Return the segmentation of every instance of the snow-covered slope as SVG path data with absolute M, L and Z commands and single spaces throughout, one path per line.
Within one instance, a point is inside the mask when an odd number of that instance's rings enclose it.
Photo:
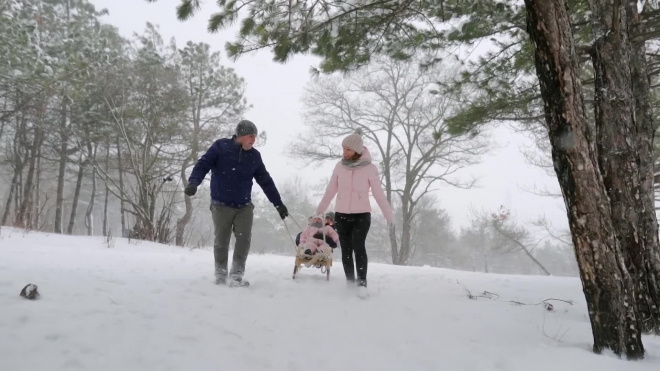
M 328 283 L 318 269 L 305 269 L 292 281 L 293 257 L 250 255 L 246 275 L 253 285 L 248 289 L 214 286 L 212 274 L 212 251 L 190 250 L 143 242 L 137 243 L 119 239 L 108 249 L 102 238 L 72 237 L 2 228 L 0 235 L 0 370 L 449 370 L 600 370 L 660 370 L 660 339 L 648 336 L 644 340 L 648 355 L 642 362 L 627 362 L 610 355 L 596 355 L 591 352 L 591 333 L 579 279 L 483 274 L 431 268 L 399 267 L 375 264 L 369 266 L 370 299 L 358 299 L 355 289 L 347 287 L 338 261 Z M 42 298 L 33 302 L 20 297 L 18 292 L 28 283 L 37 283 Z M 518 305 L 510 301 L 535 304 L 550 298 L 574 301 L 574 305 L 552 300 L 552 312 L 541 305 Z M 489 296 L 469 300 L 467 290 L 476 295 Z

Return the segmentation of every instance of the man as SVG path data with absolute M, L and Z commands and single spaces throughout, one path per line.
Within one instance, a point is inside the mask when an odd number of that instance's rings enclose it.
M 253 179 L 260 185 L 269 200 L 276 208 L 281 218 L 286 218 L 289 214 L 271 177 L 267 171 L 258 150 L 253 148 L 258 132 L 256 126 L 250 121 L 244 120 L 239 122 L 232 137 L 217 140 L 198 161 L 193 169 L 184 192 L 189 196 L 195 195 L 197 188 L 210 169 L 211 173 L 211 209 L 215 232 L 214 251 L 216 284 L 226 284 L 228 276 L 228 257 L 229 245 L 232 229 L 236 240 L 229 280 L 229 286 L 249 286 L 249 282 L 243 279 L 246 262 L 250 247 L 254 205 L 250 202 Z

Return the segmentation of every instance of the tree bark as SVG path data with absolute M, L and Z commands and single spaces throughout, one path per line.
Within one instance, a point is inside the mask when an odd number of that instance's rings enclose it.
M 6 225 L 10 214 L 11 206 L 17 186 L 18 180 L 18 176 L 19 172 L 15 171 L 14 173 L 5 205 L 5 208 L 0 225 Z
M 33 196 L 35 182 L 34 181 L 36 169 L 38 149 L 41 147 L 42 141 L 42 131 L 37 127 L 34 131 L 34 135 L 32 144 L 26 153 L 29 153 L 29 162 L 27 179 L 23 191 L 23 196 L 20 208 L 17 217 L 16 215 L 17 226 L 28 229 L 32 229 L 32 217 L 31 213 L 34 209 Z
M 539 80 L 552 152 L 553 163 L 564 198 L 584 292 L 588 307 L 594 341 L 593 350 L 598 353 L 608 348 L 618 355 L 624 355 L 631 360 L 643 358 L 644 350 L 641 338 L 641 324 L 636 312 L 634 284 L 625 266 L 622 252 L 616 238 L 607 194 L 599 169 L 596 153 L 586 115 L 582 88 L 579 76 L 578 59 L 565 0 L 525 0 L 528 32 L 532 42 L 537 73 Z
M 402 203 L 401 207 L 402 211 L 402 227 L 398 261 L 397 264 L 402 265 L 408 265 L 411 252 L 411 244 L 412 212 L 413 206 L 409 204 L 411 203 L 407 190 L 404 190 L 404 195 L 402 198 Z
M 186 210 L 184 214 L 177 222 L 176 227 L 176 231 L 175 242 L 177 246 L 184 246 L 185 231 L 186 225 L 190 222 L 192 215 L 193 209 L 191 197 L 184 195 L 184 201 Z M 189 160 L 190 159 L 186 159 L 182 164 L 181 173 L 181 178 L 184 189 L 188 184 L 186 177 L 186 169 L 188 168 Z
M 637 265 L 641 274 L 634 278 L 639 280 L 637 296 L 643 320 L 644 330 L 660 334 L 660 247 L 658 239 L 658 225 L 655 212 L 654 183 L 654 139 L 655 135 L 646 57 L 646 47 L 644 41 L 632 39 L 630 55 L 630 66 L 635 113 L 639 170 L 640 199 L 641 203 L 639 221 L 639 228 L 643 248 L 643 263 Z M 636 33 L 643 33 L 643 24 L 640 20 L 636 2 L 629 1 L 624 4 L 626 12 L 627 29 L 628 35 Z M 634 256 L 634 251 L 629 252 Z
M 393 194 L 392 189 L 393 187 L 391 169 L 391 155 L 390 150 L 392 145 L 393 137 L 392 133 L 393 129 L 392 124 L 389 124 L 387 133 L 386 148 L 385 156 L 383 156 L 383 176 L 385 183 L 385 193 L 389 204 L 393 207 L 392 198 L 393 200 Z M 388 232 L 392 259 L 392 263 L 396 264 L 399 249 L 394 224 L 388 228 Z
M 94 206 L 95 208 L 96 194 L 97 183 L 96 174 L 96 168 L 92 169 L 92 189 L 89 203 L 86 211 L 85 218 L 85 223 L 87 231 L 87 236 L 92 236 L 94 228 L 93 216 Z M 96 164 L 96 161 L 98 145 L 96 143 L 94 146 L 93 152 L 91 151 L 91 143 L 88 147 L 89 152 L 92 153 L 92 163 Z
M 109 236 L 108 214 L 109 194 L 110 193 L 109 188 L 109 183 L 107 178 L 104 182 L 105 186 L 104 204 L 103 213 L 103 236 L 105 237 Z M 106 143 L 106 150 L 105 167 L 104 165 L 105 170 L 105 174 L 108 174 L 109 168 L 110 146 L 110 142 L 109 137 Z
M 19 136 L 21 128 L 19 127 L 14 135 L 12 160 L 13 162 L 14 172 L 12 179 L 8 196 L 5 204 L 5 208 L 0 225 L 7 225 L 11 211 L 12 201 L 17 204 L 16 200 L 20 192 L 20 178 L 24 167 L 24 163 L 21 158 L 20 154 L 16 148 L 20 144 Z
M 80 193 L 81 186 L 84 173 L 84 165 L 82 162 L 79 166 L 79 168 L 74 194 L 71 212 L 70 215 L 69 222 L 67 230 L 67 234 L 72 234 L 75 225 L 75 221 L 77 216 L 77 212 L 78 204 Z
M 121 145 L 118 136 L 116 142 L 117 151 L 118 165 L 119 180 L 120 196 L 121 194 L 120 201 L 120 216 L 122 236 L 124 238 L 128 237 L 128 231 L 126 227 L 126 223 L 124 201 L 123 194 L 124 196 L 124 191 L 123 172 L 124 172 L 121 153 Z
M 35 200 L 34 217 L 33 223 L 36 229 L 40 231 L 42 226 L 40 225 L 41 213 L 42 209 L 41 204 L 41 193 L 40 195 L 41 187 L 41 177 L 42 169 L 41 164 L 42 150 L 43 146 L 40 145 L 36 154 L 37 158 L 36 171 L 36 180 L 34 196 Z
M 60 135 L 59 163 L 56 196 L 55 218 L 54 225 L 54 233 L 63 233 L 63 214 L 64 192 L 65 179 L 68 156 L 67 152 L 68 150 L 68 146 L 67 107 L 66 97 L 63 93 L 62 101 L 59 136 Z
M 484 271 L 485 273 L 489 273 L 488 258 L 489 260 L 489 250 L 486 246 L 487 242 L 486 233 L 486 229 L 485 225 L 481 225 L 479 231 L 481 251 L 482 259 L 483 259 Z

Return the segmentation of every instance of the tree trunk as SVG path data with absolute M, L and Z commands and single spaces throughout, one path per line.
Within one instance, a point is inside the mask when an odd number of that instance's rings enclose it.
M 486 237 L 485 232 L 486 234 L 485 226 L 481 226 L 480 229 L 481 250 L 484 267 L 484 271 L 485 273 L 489 273 L 488 261 L 489 255 L 488 253 L 489 251 L 486 246 Z
M 412 224 L 411 207 L 408 201 L 404 201 L 402 196 L 402 208 L 403 218 L 400 247 L 399 254 L 398 265 L 408 265 L 411 254 L 411 232 Z
M 36 154 L 37 158 L 37 162 L 35 190 L 34 194 L 35 202 L 34 215 L 34 219 L 33 223 L 36 230 L 41 230 L 40 222 L 40 218 L 42 209 L 41 204 L 41 196 L 40 192 L 41 188 L 41 173 L 42 169 L 41 164 L 42 150 L 43 146 L 40 145 Z
M 186 210 L 183 216 L 177 221 L 176 228 L 175 244 L 178 246 L 184 246 L 185 229 L 187 225 L 190 221 L 192 216 L 193 209 L 191 197 L 184 195 L 184 201 Z M 186 170 L 190 161 L 188 160 L 191 158 L 187 158 L 182 164 L 181 173 L 181 178 L 184 188 L 189 184 L 186 178 Z
M 121 225 L 122 237 L 127 238 L 128 236 L 128 231 L 126 227 L 126 223 L 124 201 L 124 193 L 123 170 L 123 166 L 121 152 L 121 147 L 119 137 L 117 137 L 116 141 L 118 164 L 119 181 L 120 195 L 120 217 Z
M 91 173 L 92 179 L 92 189 L 89 203 L 86 211 L 85 218 L 85 223 L 87 231 L 87 236 L 92 236 L 94 228 L 93 213 L 95 205 L 96 195 L 97 182 L 96 175 L 96 168 L 95 166 Z M 92 155 L 92 163 L 96 163 L 98 145 L 95 143 Z M 91 152 L 91 144 L 88 147 L 90 154 Z
M 515 243 L 517 243 L 521 249 L 530 260 L 545 274 L 549 276 L 551 275 L 550 271 L 537 259 L 536 258 L 527 247 L 516 241 Z
M 74 229 L 77 212 L 79 198 L 82 181 L 84 173 L 84 165 L 82 162 L 79 166 L 79 168 L 74 194 L 71 212 L 69 220 L 69 224 L 67 230 L 67 234 L 72 234 Z
M 33 198 L 32 198 L 34 190 L 34 181 L 36 169 L 38 148 L 40 148 L 42 143 L 42 136 L 40 128 L 35 128 L 34 132 L 34 136 L 32 144 L 26 153 L 29 153 L 29 163 L 27 179 L 23 191 L 23 197 L 19 211 L 16 218 L 17 225 L 21 228 L 32 229 L 32 217 L 31 213 L 34 209 Z
M 64 192 L 65 178 L 66 172 L 68 144 L 67 109 L 66 97 L 63 93 L 62 102 L 60 128 L 60 139 L 58 179 L 57 181 L 56 200 L 54 228 L 54 233 L 63 233 L 63 214 Z
M 391 161 L 391 155 L 389 152 L 392 145 L 392 133 L 393 129 L 391 124 L 388 128 L 386 145 L 385 147 L 387 151 L 383 159 L 383 176 L 385 183 L 385 189 L 386 197 L 390 205 L 393 207 L 392 198 L 393 198 L 392 193 L 393 184 L 392 186 Z M 388 228 L 392 260 L 392 264 L 396 264 L 397 257 L 399 256 L 399 249 L 394 224 Z
M 108 214 L 109 194 L 110 193 L 109 188 L 109 183 L 107 177 L 104 182 L 105 186 L 104 204 L 103 213 L 103 236 L 105 237 L 109 236 Z M 109 137 L 106 143 L 106 154 L 104 170 L 105 168 L 105 174 L 109 174 L 109 166 L 110 146 L 110 142 Z
M 7 200 L 5 205 L 5 209 L 3 215 L 0 225 L 7 225 L 11 211 L 12 201 L 15 205 L 20 191 L 20 177 L 24 167 L 24 163 L 21 158 L 20 154 L 16 148 L 19 144 L 20 127 L 14 135 L 12 159 L 13 163 L 14 171 Z
M 640 281 L 646 281 L 638 287 L 637 297 L 643 319 L 644 330 L 660 334 L 660 247 L 658 239 L 658 225 L 655 212 L 654 185 L 654 142 L 655 130 L 654 126 L 646 58 L 646 48 L 643 40 L 632 39 L 630 58 L 630 65 L 632 84 L 632 93 L 635 105 L 635 124 L 637 132 L 637 147 L 639 159 L 639 177 L 641 204 L 639 229 L 644 248 L 644 264 L 639 267 L 643 274 L 634 278 Z M 640 21 L 636 2 L 629 1 L 625 4 L 628 35 L 643 33 L 643 25 Z
M 8 196 L 5 204 L 5 208 L 0 225 L 7 225 L 8 218 L 10 214 L 11 206 L 17 186 L 19 172 L 15 170 L 10 187 Z
M 392 225 L 388 230 L 388 231 L 390 242 L 392 260 L 392 264 L 398 264 L 398 257 L 399 255 L 398 250 L 399 252 L 398 243 L 396 237 L 396 230 L 394 225 Z
M 554 166 L 565 202 L 573 241 L 590 318 L 594 340 L 593 350 L 598 353 L 608 348 L 618 355 L 625 355 L 630 359 L 643 358 L 644 350 L 641 338 L 641 323 L 636 312 L 634 284 L 625 266 L 622 252 L 615 236 L 607 193 L 599 169 L 594 144 L 588 140 L 593 138 L 587 120 L 575 46 L 565 0 L 525 0 L 527 17 L 527 30 L 532 42 L 537 73 L 539 79 Z
M 7 122 L 3 117 L 1 120 L 0 118 L 0 142 L 2 139 L 4 134 L 4 130 Z M 7 111 L 7 108 L 6 110 L 9 100 L 5 98 L 4 103 L 3 111 Z

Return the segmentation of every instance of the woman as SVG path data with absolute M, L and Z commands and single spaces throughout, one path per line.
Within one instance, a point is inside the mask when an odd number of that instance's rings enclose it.
M 343 157 L 336 165 L 325 193 L 316 211 L 317 214 L 323 214 L 336 194 L 337 198 L 335 209 L 335 222 L 341 246 L 343 266 L 348 283 L 355 282 L 355 271 L 353 253 L 355 257 L 355 265 L 357 269 L 357 286 L 367 287 L 367 268 L 368 262 L 365 243 L 371 222 L 371 209 L 369 199 L 370 188 L 389 225 L 393 223 L 393 214 L 382 188 L 377 168 L 371 161 L 371 157 L 367 148 L 363 146 L 362 133 L 359 128 L 355 133 L 349 135 L 342 141 Z

